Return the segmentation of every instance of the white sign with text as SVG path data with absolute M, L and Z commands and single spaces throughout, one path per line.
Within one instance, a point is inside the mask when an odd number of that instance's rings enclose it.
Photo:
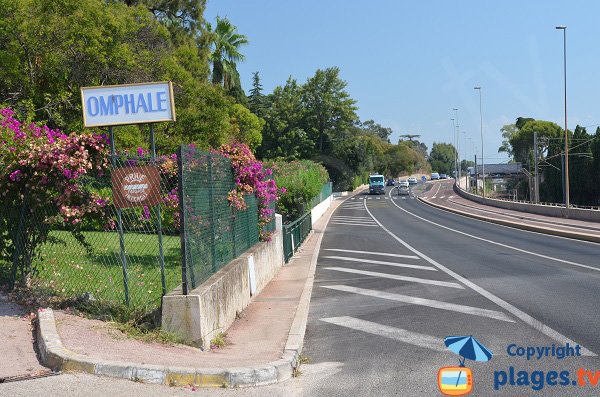
M 160 82 L 156 83 L 148 83 L 90 87 L 81 87 L 84 127 L 92 127 L 118 125 L 175 121 L 175 111 L 172 82 Z

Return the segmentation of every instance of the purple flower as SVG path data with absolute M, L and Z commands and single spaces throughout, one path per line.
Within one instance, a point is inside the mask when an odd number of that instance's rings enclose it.
M 139 147 L 137 149 L 137 155 L 140 157 L 144 156 L 145 151 L 144 150 L 143 148 Z
M 9 179 L 14 182 L 18 182 L 20 179 L 20 174 L 23 173 L 19 170 L 15 170 L 9 175 Z
M 142 219 L 146 220 L 150 219 L 150 211 L 148 207 L 149 206 L 143 206 L 142 215 Z

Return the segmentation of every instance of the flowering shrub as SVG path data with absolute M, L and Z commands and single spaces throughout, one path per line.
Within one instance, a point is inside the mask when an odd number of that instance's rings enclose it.
M 238 210 L 246 210 L 246 205 L 244 199 L 244 195 L 254 193 L 258 201 L 258 216 L 259 236 L 262 241 L 269 241 L 271 233 L 265 230 L 265 226 L 272 220 L 275 210 L 271 208 L 273 203 L 278 200 L 278 191 L 276 185 L 275 180 L 271 178 L 273 170 L 263 167 L 262 162 L 258 161 L 246 144 L 236 143 L 230 145 L 226 144 L 219 147 L 215 152 L 230 159 L 234 173 L 236 188 L 229 192 L 228 199 L 231 205 Z
M 33 123 L 24 123 L 17 119 L 11 109 L 0 109 L 0 194 L 3 204 L 0 210 L 0 257 L 12 262 L 15 249 L 22 265 L 22 274 L 27 275 L 30 271 L 31 261 L 36 247 L 47 239 L 50 225 L 61 225 L 65 227 L 74 227 L 81 223 L 84 217 L 95 216 L 102 217 L 108 199 L 86 188 L 85 180 L 91 176 L 102 176 L 108 165 L 107 149 L 109 143 L 104 135 L 76 134 L 67 135 L 57 130 L 53 130 L 44 125 L 40 126 Z M 33 217 L 42 217 L 35 221 Z M 42 208 L 44 215 L 40 216 Z

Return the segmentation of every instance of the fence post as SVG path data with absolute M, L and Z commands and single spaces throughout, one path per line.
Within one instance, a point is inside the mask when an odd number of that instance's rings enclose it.
M 213 186 L 214 184 L 212 171 L 213 163 L 213 154 L 208 154 L 209 192 L 209 205 L 211 217 L 210 227 L 211 239 L 211 249 L 212 261 L 211 265 L 212 269 L 212 273 L 216 273 L 217 269 L 216 251 L 215 240 L 215 224 L 214 199 L 214 195 Z
M 124 237 L 122 215 L 122 210 L 117 207 L 118 228 L 120 247 L 120 256 L 122 267 L 124 288 L 126 305 L 129 306 L 129 293 L 128 282 L 127 263 L 125 251 Z M 111 150 L 111 161 L 113 171 L 116 167 L 116 156 L 113 127 L 109 127 L 110 142 Z
M 178 195 L 180 219 L 180 230 L 181 260 L 182 282 L 182 292 L 185 296 L 188 294 L 187 271 L 187 254 L 186 221 L 184 205 L 184 195 L 183 172 L 183 144 L 178 149 L 178 156 L 177 160 L 178 164 Z
M 19 260 L 18 259 L 23 250 L 24 229 L 25 217 L 25 213 L 27 210 L 27 200 L 28 199 L 24 198 L 21 208 L 18 227 L 13 241 L 14 245 L 13 262 L 11 273 L 11 277 L 9 281 L 10 289 L 13 289 L 16 281 Z

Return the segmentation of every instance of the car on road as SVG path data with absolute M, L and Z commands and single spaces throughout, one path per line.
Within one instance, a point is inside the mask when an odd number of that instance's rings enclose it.
M 439 179 L 448 179 L 448 178 L 447 174 L 442 173 L 442 174 L 439 175 Z
M 398 186 L 402 186 L 409 187 L 409 183 L 407 179 L 403 179 L 398 182 Z
M 440 175 L 436 172 L 433 172 L 431 175 L 431 180 L 438 180 L 440 179 Z
M 408 182 L 410 185 L 415 184 L 417 184 L 417 180 L 416 177 L 412 176 L 408 178 Z
M 410 190 L 408 186 L 402 185 L 398 185 L 397 190 L 397 194 L 400 195 L 408 195 L 410 194 Z
M 387 184 L 387 186 L 394 186 L 396 185 L 396 181 L 393 179 L 388 179 Z

